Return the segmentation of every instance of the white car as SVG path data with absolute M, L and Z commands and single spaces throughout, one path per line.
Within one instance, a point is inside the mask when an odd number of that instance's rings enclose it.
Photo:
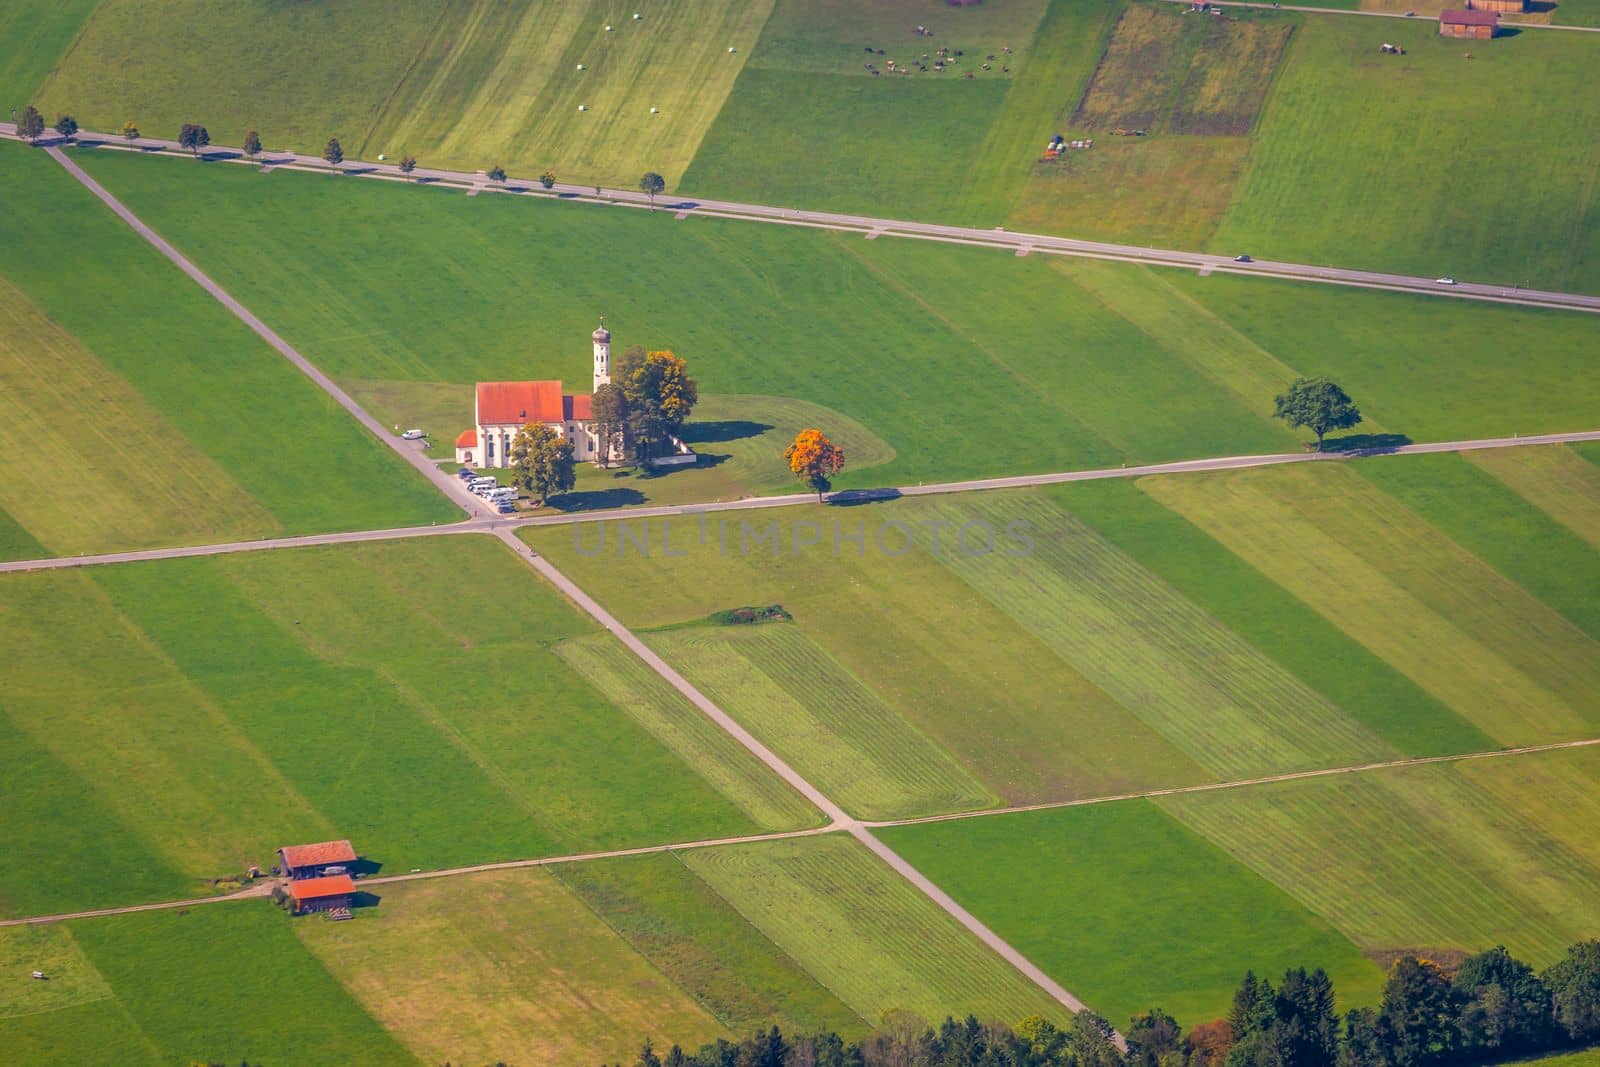
M 401 435 L 404 440 L 420 440 L 426 436 L 425 432 L 420 429 L 409 429 Z
M 1436 284 L 1447 285 L 1456 285 L 1457 283 L 1453 277 L 1449 276 L 1443 276 L 1435 279 Z

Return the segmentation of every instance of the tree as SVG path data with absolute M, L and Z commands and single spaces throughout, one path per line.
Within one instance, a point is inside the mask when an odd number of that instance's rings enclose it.
M 1340 1046 L 1338 1058 L 1338 1067 L 1391 1067 L 1387 1051 L 1388 1035 L 1383 1019 L 1375 1008 L 1352 1009 L 1345 1017 L 1345 1034 Z
M 1600 940 L 1588 940 L 1570 946 L 1566 957 L 1544 972 L 1542 979 L 1552 998 L 1555 1022 L 1571 1040 L 1585 1042 L 1600 1038 Z
M 820 429 L 803 429 L 785 452 L 785 459 L 794 475 L 817 492 L 819 502 L 823 500 L 823 495 L 831 486 L 831 479 L 843 470 L 845 460 L 843 454 Z
M 500 183 L 505 183 L 507 176 L 506 172 L 502 166 L 496 165 L 487 172 L 488 179 Z
M 1081 1010 L 1074 1016 L 1069 1028 L 1065 1049 L 1066 1054 L 1077 1067 L 1125 1067 L 1122 1056 L 1114 1042 L 1114 1031 L 1108 1021 L 1088 1010 Z
M 655 196 L 665 190 L 665 182 L 663 177 L 655 172 L 647 172 L 641 178 L 639 184 L 640 189 L 649 195 L 651 207 L 653 211 Z
M 513 440 L 510 457 L 516 483 L 532 492 L 540 505 L 546 502 L 551 495 L 573 489 L 575 481 L 572 443 L 559 436 L 555 431 L 540 423 L 530 423 L 523 426 Z
M 340 166 L 344 158 L 342 147 L 337 137 L 331 137 L 327 143 L 324 150 L 323 157 L 330 165 L 336 168 Z
M 551 170 L 547 170 L 540 175 L 539 180 L 543 187 L 547 190 L 552 189 L 557 180 L 556 175 Z
M 625 433 L 628 421 L 628 407 L 625 394 L 621 387 L 614 383 L 606 383 L 596 389 L 591 402 L 591 414 L 599 446 L 595 459 L 596 465 L 604 468 L 608 467 L 614 450 L 626 451 Z
M 246 132 L 242 148 L 245 155 L 253 158 L 262 151 L 262 143 L 258 131 L 251 129 Z
M 1435 963 L 1406 955 L 1395 962 L 1386 981 L 1380 1014 L 1386 1031 L 1389 1060 L 1397 1067 L 1419 1067 L 1443 1059 L 1456 1049 L 1458 997 L 1453 985 Z
M 1455 978 L 1455 987 L 1464 1003 L 1459 1024 L 1463 1049 L 1470 1053 L 1483 1055 L 1535 1050 L 1548 1046 L 1552 1035 L 1551 999 L 1548 990 L 1529 966 L 1511 956 L 1503 945 L 1464 960 Z
M 1252 971 L 1247 971 L 1233 999 L 1229 1020 L 1234 1042 L 1239 1042 L 1251 1034 L 1268 1030 L 1276 1019 L 1273 988 L 1268 980 L 1257 978 Z
M 71 116 L 63 113 L 59 114 L 53 128 L 58 135 L 69 141 L 77 134 L 79 126 L 76 120 Z
M 638 346 L 630 346 L 615 363 L 613 377 L 623 390 L 627 405 L 627 429 L 640 459 L 647 462 L 658 447 L 677 434 L 690 415 L 698 399 L 697 383 L 687 374 L 685 362 L 669 350 L 647 351 Z
M 17 123 L 17 134 L 27 138 L 31 142 L 35 142 L 43 133 L 46 127 L 42 116 L 35 106 L 27 105 L 21 114 Z
M 417 161 L 414 157 L 407 155 L 401 159 L 398 165 L 400 170 L 403 174 L 410 175 L 415 169 L 417 165 Z
M 1174 1018 L 1160 1009 L 1153 1009 L 1132 1017 L 1126 1036 L 1129 1064 L 1133 1067 L 1162 1067 L 1163 1062 L 1170 1063 L 1172 1054 L 1182 1052 L 1182 1030 Z
M 1337 1055 L 1338 1029 L 1333 983 L 1321 967 L 1309 974 L 1302 968 L 1294 968 L 1285 973 L 1274 998 L 1274 1043 L 1285 1067 L 1333 1067 Z
M 1275 417 L 1285 419 L 1292 427 L 1308 427 L 1317 435 L 1317 450 L 1322 452 L 1324 435 L 1331 431 L 1351 428 L 1363 421 L 1362 415 L 1347 393 L 1336 384 L 1324 377 L 1295 379 L 1287 393 L 1276 397 Z
M 1233 1044 L 1233 1033 L 1230 1023 L 1224 1018 L 1197 1025 L 1191 1029 L 1186 1041 L 1189 1052 L 1189 1067 L 1222 1067 Z
M 646 1038 L 636 1061 L 635 1067 L 662 1067 L 662 1059 L 655 1053 L 651 1040 Z
M 210 141 L 207 129 L 203 126 L 191 123 L 184 123 L 181 129 L 178 141 L 180 147 L 188 148 L 197 157 L 200 149 L 209 145 Z
M 130 120 L 125 122 L 121 132 L 125 139 L 131 144 L 137 141 L 140 136 L 140 131 L 136 124 Z

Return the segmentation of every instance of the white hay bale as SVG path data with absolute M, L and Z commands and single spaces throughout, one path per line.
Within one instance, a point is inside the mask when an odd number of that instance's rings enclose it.
M 576 69 L 578 71 L 584 71 L 586 68 L 585 64 L 579 63 L 581 64 L 577 64 Z
M 727 48 L 727 52 L 731 54 L 736 52 L 736 48 L 732 47 Z
M 588 105 L 584 105 L 580 104 L 577 109 L 581 112 L 585 112 L 589 109 Z
M 650 114 L 658 114 L 660 110 L 656 107 L 650 107 Z

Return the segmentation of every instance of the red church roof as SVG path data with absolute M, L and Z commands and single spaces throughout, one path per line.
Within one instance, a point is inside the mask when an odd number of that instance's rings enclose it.
M 348 874 L 330 876 L 293 881 L 288 884 L 291 895 L 296 902 L 301 901 L 354 894 L 356 890 L 353 880 Z
M 478 425 L 491 425 L 562 422 L 566 418 L 560 380 L 513 382 L 481 382 L 477 384 L 476 402 Z
M 280 849 L 286 864 L 291 870 L 305 867 L 354 862 L 358 857 L 348 839 L 297 846 L 286 846 Z
M 563 398 L 563 406 L 566 420 L 573 420 L 586 421 L 592 419 L 592 396 L 585 394 L 565 394 Z
M 475 448 L 478 444 L 478 438 L 476 428 L 469 428 L 461 433 L 457 438 L 455 442 L 455 447 L 460 448 Z

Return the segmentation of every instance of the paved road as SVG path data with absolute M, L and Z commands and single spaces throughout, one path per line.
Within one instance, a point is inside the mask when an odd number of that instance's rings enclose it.
M 874 238 L 888 236 L 1009 249 L 1025 255 L 1033 252 L 1193 269 L 1209 274 L 1220 272 L 1510 304 L 1600 313 L 1600 296 L 1519 288 L 1502 283 L 1465 282 L 1451 286 L 1437 284 L 1433 278 L 1268 260 L 1239 264 L 1229 256 L 1007 231 L 944 225 L 720 200 L 669 198 L 661 205 L 682 217 L 698 215 L 855 232 Z M 559 183 L 548 193 L 537 184 L 516 178 L 503 184 L 489 183 L 482 174 L 419 168 L 407 179 L 394 164 L 362 162 L 345 167 L 345 173 L 384 180 L 414 181 L 419 178 L 435 183 L 464 186 L 474 190 L 537 197 L 557 196 L 588 203 L 600 202 L 635 207 L 649 207 L 649 198 L 635 190 L 603 189 L 597 198 L 593 188 Z M 243 160 L 238 149 L 213 146 L 207 152 L 214 158 L 229 158 L 268 170 L 283 167 L 330 172 L 328 165 L 317 157 L 286 152 L 267 152 L 254 161 Z M 79 143 L 128 148 L 121 137 L 85 131 L 79 135 Z M 141 148 L 184 152 L 174 141 L 143 137 Z M 0 136 L 15 138 L 15 125 L 0 122 Z
M 1437 23 L 1437 15 L 1417 15 L 1409 16 L 1401 12 L 1376 11 L 1254 2 L 1242 0 L 1211 0 L 1212 7 L 1232 7 L 1287 11 L 1323 15 L 1345 15 L 1397 19 L 1410 22 Z M 1594 27 L 1521 21 L 1514 19 L 1502 19 L 1504 25 L 1521 28 L 1557 30 L 1579 32 L 1600 33 L 1600 27 Z M 1166 0 L 1171 3 L 1189 5 L 1193 0 Z
M 799 506 L 815 502 L 811 492 L 676 505 L 659 505 L 586 511 L 522 518 L 500 517 L 474 519 L 446 525 L 332 533 L 182 547 L 161 548 L 79 556 L 0 562 L 0 573 L 58 569 L 267 550 L 470 533 L 491 533 L 499 530 L 622 520 L 640 521 L 649 519 Z M 1002 489 L 1104 479 L 1242 469 L 1302 462 L 1333 462 L 1378 456 L 1456 452 L 1537 445 L 1600 441 L 1600 430 L 1406 445 L 1369 453 L 1291 453 L 1197 459 L 1122 467 L 999 477 L 834 493 L 828 498 L 835 503 Z

